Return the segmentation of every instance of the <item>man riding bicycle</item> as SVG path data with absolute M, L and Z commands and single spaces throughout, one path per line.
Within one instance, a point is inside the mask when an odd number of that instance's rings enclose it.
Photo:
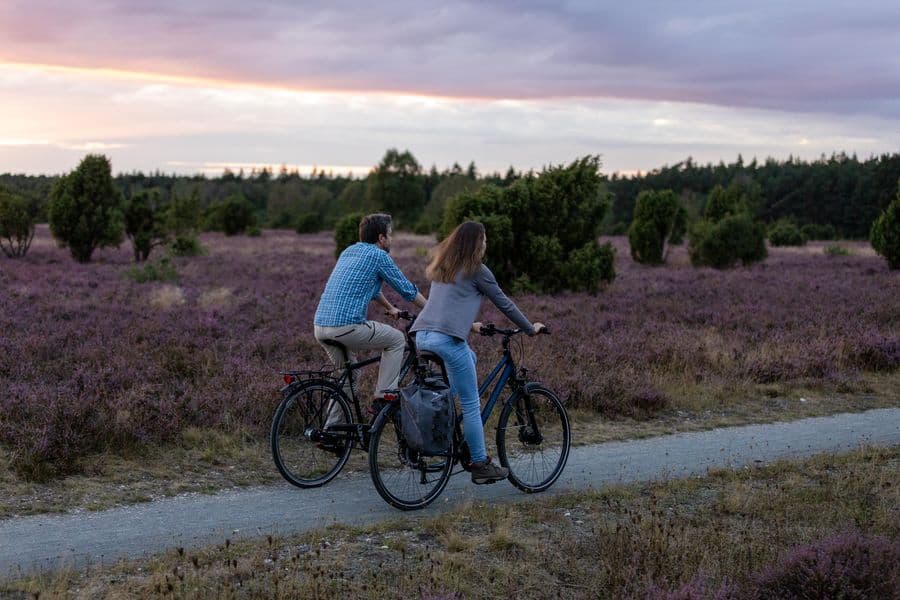
M 326 351 L 336 367 L 342 366 L 345 360 L 355 361 L 355 351 L 380 349 L 382 354 L 374 397 L 375 401 L 383 399 L 385 391 L 397 389 L 406 341 L 403 333 L 390 325 L 366 319 L 368 303 L 377 301 L 391 317 L 397 318 L 401 312 L 382 294 L 382 284 L 386 283 L 402 297 L 420 307 L 425 307 L 426 299 L 399 269 L 389 255 L 393 236 L 391 216 L 386 214 L 372 214 L 363 218 L 359 226 L 359 241 L 342 252 L 326 284 L 314 317 L 314 336 Z M 344 345 L 350 355 L 345 358 L 340 348 L 324 343 L 328 339 Z M 344 394 L 351 396 L 349 380 L 345 385 Z M 336 416 L 329 411 L 329 422 Z

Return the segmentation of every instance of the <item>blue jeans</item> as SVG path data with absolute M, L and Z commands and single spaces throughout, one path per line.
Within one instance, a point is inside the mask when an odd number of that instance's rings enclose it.
M 463 432 L 473 462 L 480 463 L 486 459 L 483 425 L 481 419 L 476 368 L 476 355 L 464 340 L 436 331 L 421 330 L 416 333 L 415 341 L 417 349 L 431 351 L 441 357 L 447 370 L 452 395 L 459 395 L 463 416 Z

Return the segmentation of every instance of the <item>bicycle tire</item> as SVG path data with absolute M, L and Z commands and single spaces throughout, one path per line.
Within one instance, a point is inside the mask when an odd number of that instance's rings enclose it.
M 313 488 L 322 486 L 332 480 L 345 466 L 355 441 L 348 435 L 329 437 L 324 428 L 330 401 L 336 402 L 340 413 L 338 423 L 349 424 L 353 422 L 349 405 L 341 390 L 333 384 L 325 380 L 311 380 L 303 383 L 289 393 L 281 402 L 273 419 L 270 436 L 272 454 L 276 467 L 285 480 L 299 488 Z
M 370 473 L 375 487 L 381 497 L 392 506 L 404 511 L 421 509 L 431 503 L 445 488 L 451 475 L 453 463 L 453 450 L 452 443 L 448 456 L 428 457 L 419 457 L 405 445 L 399 423 L 400 411 L 399 402 L 392 402 L 381 411 L 372 427 L 370 435 L 369 458 Z
M 523 391 L 515 392 L 505 403 L 498 422 L 496 442 L 501 465 L 509 469 L 509 481 L 517 488 L 527 493 L 541 492 L 549 488 L 560 476 L 567 461 L 571 445 L 571 429 L 565 408 L 554 392 L 537 383 L 528 383 Z M 529 401 L 537 430 L 532 429 L 528 412 Z

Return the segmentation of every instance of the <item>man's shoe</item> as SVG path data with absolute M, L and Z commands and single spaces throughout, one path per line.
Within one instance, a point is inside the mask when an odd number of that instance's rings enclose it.
M 473 463 L 471 470 L 471 478 L 474 484 L 490 484 L 507 478 L 509 473 L 507 468 L 493 464 L 490 457 L 487 457 L 485 461 L 481 463 Z

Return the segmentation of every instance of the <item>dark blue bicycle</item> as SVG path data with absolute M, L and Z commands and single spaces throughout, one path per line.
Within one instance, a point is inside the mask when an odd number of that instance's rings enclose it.
M 497 424 L 496 437 L 497 453 L 501 465 L 509 469 L 509 480 L 514 486 L 527 493 L 541 492 L 549 488 L 560 476 L 568 458 L 571 442 L 570 426 L 565 408 L 555 393 L 538 382 L 528 380 L 528 369 L 517 367 L 510 346 L 511 339 L 524 332 L 518 329 L 501 329 L 489 324 L 480 331 L 485 336 L 502 335 L 503 354 L 497 365 L 479 386 L 479 395 L 483 396 L 493 383 L 493 388 L 481 415 L 483 425 L 487 422 L 501 395 L 506 394 Z M 445 488 L 456 464 L 462 465 L 456 473 L 469 470 L 471 461 L 461 430 L 461 415 L 457 420 L 451 446 L 446 456 L 421 456 L 406 445 L 402 432 L 399 402 L 392 402 L 383 408 L 369 431 L 369 457 L 370 473 L 378 493 L 391 505 L 402 510 L 421 509 L 433 501 Z M 441 364 L 440 358 L 429 352 L 418 352 L 419 368 L 429 362 Z

